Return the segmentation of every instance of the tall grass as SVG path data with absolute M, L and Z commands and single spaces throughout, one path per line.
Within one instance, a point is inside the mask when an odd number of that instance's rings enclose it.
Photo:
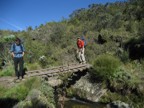
M 14 66 L 11 64 L 3 68 L 1 72 L 0 71 L 0 76 L 14 76 L 15 75 Z
M 94 68 L 92 73 L 96 76 L 94 77 L 99 77 L 100 79 L 105 80 L 109 79 L 116 73 L 118 68 L 119 68 L 121 64 L 118 58 L 115 57 L 107 54 L 102 55 L 98 56 L 94 62 L 93 68 Z

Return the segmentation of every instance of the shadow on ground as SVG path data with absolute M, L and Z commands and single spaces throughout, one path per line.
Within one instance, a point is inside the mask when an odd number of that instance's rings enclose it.
M 18 103 L 18 100 L 10 98 L 5 98 L 1 99 L 0 97 L 0 107 L 3 108 L 11 108 L 16 104 Z

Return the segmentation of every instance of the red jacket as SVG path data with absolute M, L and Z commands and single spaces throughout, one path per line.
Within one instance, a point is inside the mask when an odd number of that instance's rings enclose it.
M 84 41 L 83 41 L 79 39 L 78 41 L 77 39 L 77 44 L 78 48 L 83 48 L 84 46 Z

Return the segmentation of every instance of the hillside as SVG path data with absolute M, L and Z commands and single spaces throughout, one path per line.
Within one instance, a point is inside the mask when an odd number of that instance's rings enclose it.
M 77 47 L 76 43 L 77 37 L 84 37 L 87 43 L 85 50 L 86 61 L 94 66 L 90 73 L 94 78 L 90 79 L 95 81 L 98 79 L 100 79 L 107 84 L 104 85 L 107 86 L 109 90 L 108 94 L 101 100 L 104 102 L 108 102 L 117 98 L 133 104 L 133 103 L 137 104 L 138 108 L 142 105 L 144 92 L 143 81 L 144 70 L 143 66 L 144 62 L 143 57 L 144 59 L 144 6 L 144 0 L 127 0 L 129 1 L 111 3 L 103 4 L 89 4 L 88 8 L 84 8 L 76 10 L 70 15 L 69 19 L 63 19 L 59 22 L 47 22 L 46 24 L 42 24 L 38 27 L 33 28 L 28 26 L 27 30 L 22 31 L 18 31 L 0 30 L 0 61 L 6 60 L 6 67 L 1 67 L 0 76 L 14 75 L 14 72 L 12 72 L 12 59 L 10 55 L 9 50 L 11 44 L 15 36 L 21 38 L 24 45 L 26 49 L 25 60 L 25 66 L 28 70 L 32 70 L 50 67 L 54 66 L 65 65 L 70 63 L 74 63 L 78 62 L 76 54 Z M 127 99 L 124 99 L 120 90 L 125 90 L 121 92 L 125 92 L 128 93 Z M 45 56 L 44 62 L 39 59 L 41 56 Z M 116 92 L 116 94 L 112 94 L 111 91 Z
M 53 64 L 60 64 L 63 62 L 73 62 L 76 60 L 75 55 L 76 45 L 76 41 L 77 37 L 79 37 L 83 36 L 86 38 L 87 42 L 86 54 L 88 62 L 92 62 L 94 58 L 98 55 L 106 52 L 115 53 L 116 51 L 119 47 L 123 47 L 124 49 L 124 43 L 130 41 L 130 39 L 134 38 L 135 39 L 143 38 L 144 20 L 143 10 L 144 11 L 143 5 L 143 1 L 141 0 L 131 0 L 128 2 L 124 2 L 108 3 L 103 5 L 101 4 L 93 4 L 89 5 L 89 8 L 84 8 L 76 10 L 71 14 L 69 19 L 63 19 L 62 21 L 58 22 L 51 22 L 44 24 L 46 25 L 42 24 L 38 27 L 33 30 L 32 27 L 28 27 L 27 31 L 18 32 L 6 31 L 0 31 L 0 36 L 3 37 L 8 35 L 13 34 L 18 37 L 21 37 L 25 41 L 24 43 L 26 47 L 27 52 L 32 51 L 33 55 L 34 61 L 40 56 L 45 55 L 49 61 L 48 65 Z

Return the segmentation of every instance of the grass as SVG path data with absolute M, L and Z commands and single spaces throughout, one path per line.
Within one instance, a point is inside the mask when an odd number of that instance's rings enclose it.
M 115 89 L 112 93 L 111 91 L 107 92 L 107 94 L 101 98 L 101 102 L 109 102 L 113 101 L 118 100 L 125 102 L 131 105 L 135 108 L 143 108 L 144 100 L 144 93 L 143 84 L 144 84 L 142 79 L 140 77 L 144 75 L 143 70 L 143 64 L 137 61 L 132 61 L 128 63 L 126 63 L 120 67 L 117 71 L 118 72 L 114 75 L 113 79 L 109 80 L 111 81 L 110 84 L 112 85 L 109 85 Z M 122 95 L 121 90 L 124 90 L 126 94 L 124 95 Z
M 108 54 L 103 54 L 105 55 L 101 55 L 97 57 L 94 63 L 93 67 L 93 71 L 91 72 L 96 76 L 94 77 L 98 77 L 104 80 L 106 80 L 114 76 L 112 75 L 116 73 L 118 68 L 119 68 L 121 64 L 118 58 L 112 56 Z
M 115 92 L 113 93 L 109 91 L 108 90 L 107 94 L 102 97 L 101 96 L 100 102 L 104 102 L 105 103 L 114 101 L 119 100 L 123 102 L 128 103 L 128 104 L 133 106 L 135 108 L 143 108 L 144 101 L 144 97 L 140 97 L 136 95 L 132 94 L 128 94 L 124 96 Z
M 24 100 L 27 95 L 29 91 L 29 90 L 26 86 L 22 85 L 18 85 L 8 90 L 4 95 L 5 98 L 9 98 L 18 99 L 20 102 L 20 100 Z
M 3 76 L 14 76 L 15 74 L 14 68 L 12 64 L 11 64 L 8 66 L 4 67 L 0 73 L 1 78 Z
M 0 98 L 4 97 L 5 92 L 6 94 L 7 88 L 0 86 Z
M 41 68 L 40 64 L 39 64 L 35 62 L 36 63 L 29 64 L 31 63 L 25 64 L 25 66 L 27 69 L 28 70 L 34 70 L 41 69 Z
M 27 104 L 27 100 L 26 103 L 25 102 L 26 97 L 28 97 L 30 91 L 32 91 L 34 89 L 41 92 L 42 96 L 41 94 L 42 97 L 40 98 L 45 99 L 45 101 L 49 102 L 49 104 L 54 105 L 55 105 L 54 98 L 54 93 L 53 95 L 54 91 L 53 88 L 49 85 L 43 80 L 40 78 L 34 77 L 32 78 L 31 78 L 21 83 L 17 84 L 11 88 L 7 89 L 9 88 L 2 88 L 4 87 L 0 86 L 0 99 L 6 100 L 10 99 L 12 100 L 16 100 L 20 102 L 20 101 L 24 101 L 24 103 L 26 104 L 23 105 Z

